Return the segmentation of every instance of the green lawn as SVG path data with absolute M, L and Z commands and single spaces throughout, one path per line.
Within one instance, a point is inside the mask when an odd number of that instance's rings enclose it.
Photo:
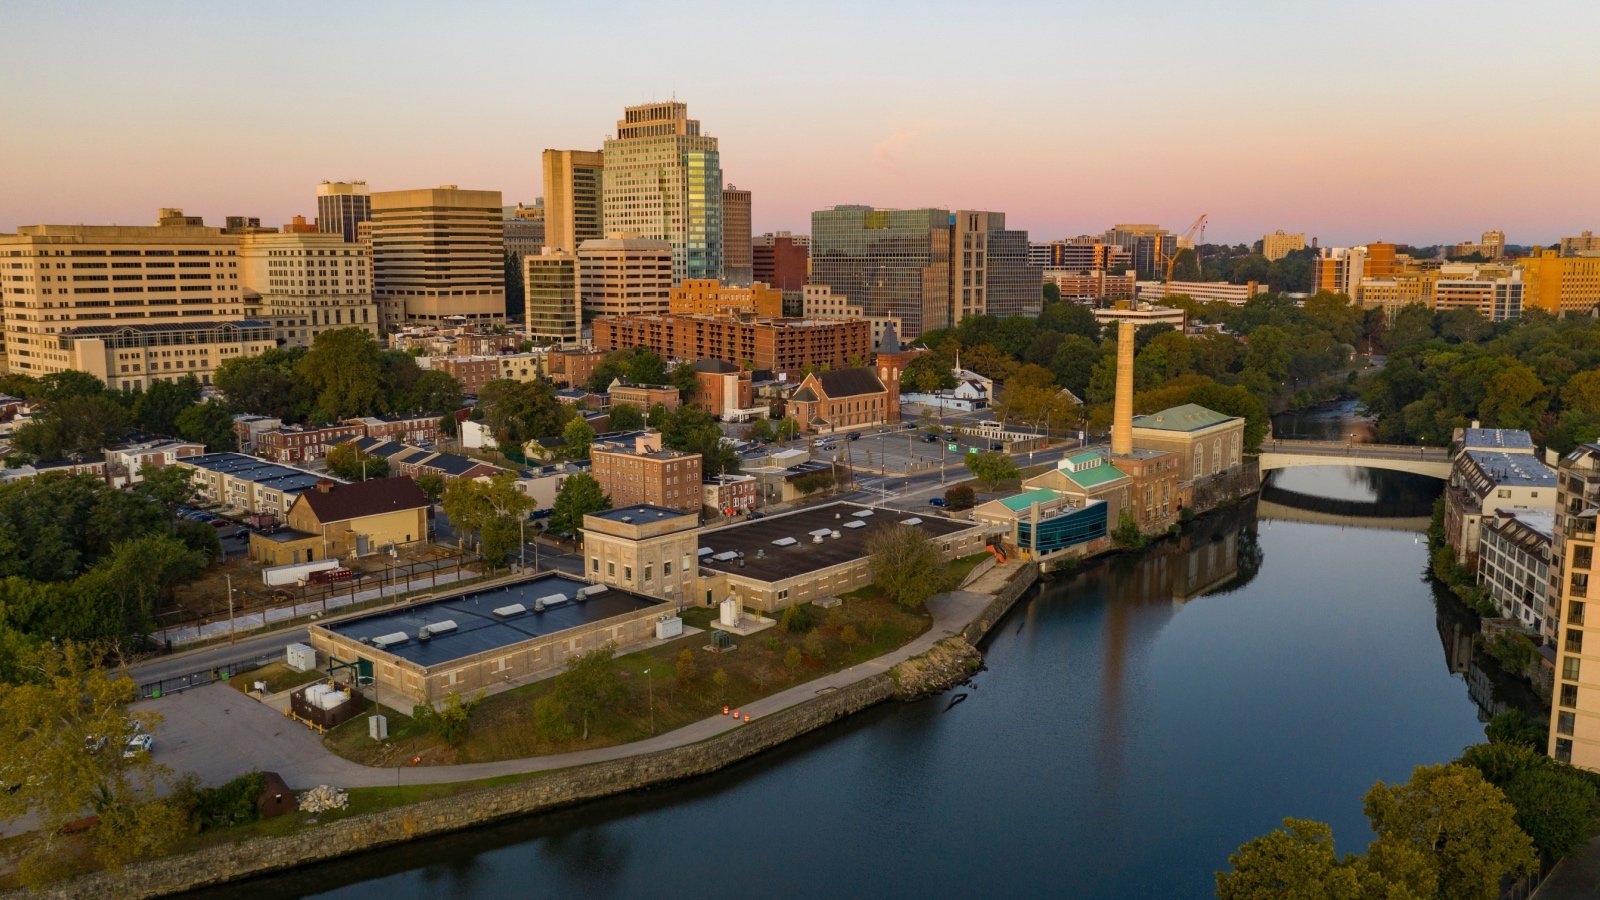
M 324 677 L 323 673 L 315 670 L 304 672 L 297 672 L 288 668 L 284 663 L 278 662 L 247 672 L 234 674 L 227 682 L 236 689 L 247 693 L 253 690 L 254 681 L 267 681 L 267 694 L 273 694 L 310 683 Z

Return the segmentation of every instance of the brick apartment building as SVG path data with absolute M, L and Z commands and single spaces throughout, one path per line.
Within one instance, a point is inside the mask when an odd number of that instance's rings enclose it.
M 797 374 L 808 366 L 842 368 L 868 360 L 872 355 L 871 327 L 865 320 L 828 321 L 795 319 L 745 320 L 668 314 L 664 315 L 599 318 L 592 323 L 595 347 L 608 350 L 646 347 L 664 358 L 694 360 L 711 359 L 778 373 Z
M 590 448 L 591 473 L 611 499 L 613 508 L 647 504 L 688 512 L 698 512 L 702 502 L 702 459 L 699 453 L 686 453 L 661 449 L 659 431 L 630 435 L 614 441 L 598 442 Z
M 681 404 L 681 396 L 677 388 L 665 385 L 625 384 L 616 381 L 609 387 L 609 401 L 608 406 L 613 407 L 620 404 L 632 405 L 642 412 L 647 412 L 659 403 L 669 412 L 677 410 Z
M 755 407 L 752 372 L 734 364 L 717 360 L 698 360 L 693 365 L 696 373 L 697 385 L 690 401 L 705 409 L 715 418 L 725 418 Z

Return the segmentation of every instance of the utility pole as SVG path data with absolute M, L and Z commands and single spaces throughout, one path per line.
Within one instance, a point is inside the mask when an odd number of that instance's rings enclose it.
M 522 516 L 519 520 L 519 564 L 521 568 L 526 569 L 526 543 L 525 528 L 526 518 Z
M 235 629 L 233 594 L 233 589 L 231 585 L 231 574 L 227 574 L 226 579 L 228 605 L 229 627 L 229 638 L 230 644 L 235 642 L 236 638 Z
M 643 672 L 647 679 L 647 688 L 649 700 L 648 704 L 649 708 L 650 734 L 654 735 L 653 700 L 653 680 L 651 677 L 651 669 L 645 669 Z

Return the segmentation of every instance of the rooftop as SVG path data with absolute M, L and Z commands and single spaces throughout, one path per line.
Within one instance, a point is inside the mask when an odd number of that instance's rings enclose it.
M 406 641 L 385 648 L 393 655 L 424 666 L 437 665 L 646 608 L 665 605 L 660 601 L 615 588 L 602 588 L 563 575 L 547 574 L 535 579 L 319 626 L 359 641 L 404 632 Z M 425 626 L 453 621 L 457 627 L 418 641 L 418 632 Z M 507 615 L 496 615 L 495 610 L 520 604 L 525 610 Z M 577 600 L 578 589 L 588 587 L 595 592 L 583 600 Z M 535 612 L 535 601 L 543 599 L 547 608 Z M 558 594 L 564 599 L 558 604 L 552 600 Z
M 1062 475 L 1068 478 L 1081 487 L 1088 488 L 1097 487 L 1128 476 L 1109 462 L 1102 461 L 1099 465 L 1075 471 L 1068 469 L 1059 469 Z
M 181 463 L 287 492 L 303 491 L 322 480 L 343 483 L 341 479 L 319 474 L 302 469 L 270 462 L 239 453 L 212 453 L 180 459 Z
M 919 528 L 928 538 L 946 537 L 981 525 L 889 509 L 875 509 L 852 503 L 839 502 L 708 530 L 700 535 L 700 566 L 704 569 L 732 573 L 757 580 L 780 581 L 867 557 L 866 538 L 877 527 L 905 524 Z M 819 544 L 816 539 L 826 531 Z
M 1555 487 L 1557 480 L 1556 473 L 1532 455 L 1525 453 L 1514 453 L 1495 450 L 1466 450 L 1466 454 L 1477 467 L 1497 486 L 1516 487 Z
M 1001 498 L 1000 502 L 1008 509 L 1014 512 L 1024 511 L 1030 508 L 1033 503 L 1047 503 L 1064 496 L 1057 491 L 1047 488 L 1038 488 L 1030 491 L 1005 498 Z
M 616 522 L 629 523 L 641 523 L 650 519 L 667 519 L 696 514 L 650 504 L 637 504 L 635 505 L 589 514 L 596 517 Z
M 321 524 L 336 522 L 399 511 L 429 508 L 430 503 L 412 478 L 393 477 L 345 484 L 325 484 L 301 493 L 298 503 L 305 503 Z
M 1198 405 L 1190 403 L 1174 407 L 1147 415 L 1134 417 L 1132 423 L 1133 427 L 1176 432 L 1193 432 L 1237 419 Z
M 1481 449 L 1485 450 L 1504 449 L 1533 450 L 1535 446 L 1528 431 L 1513 429 L 1479 428 L 1468 428 L 1464 430 L 1463 445 L 1465 449 Z

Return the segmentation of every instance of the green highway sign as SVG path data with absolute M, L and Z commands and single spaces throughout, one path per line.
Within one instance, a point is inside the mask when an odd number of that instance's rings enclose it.
M 951 443 L 947 445 L 950 452 L 959 452 L 959 448 L 957 444 Z
M 977 447 L 970 447 L 966 450 L 968 454 L 977 454 L 979 451 Z

